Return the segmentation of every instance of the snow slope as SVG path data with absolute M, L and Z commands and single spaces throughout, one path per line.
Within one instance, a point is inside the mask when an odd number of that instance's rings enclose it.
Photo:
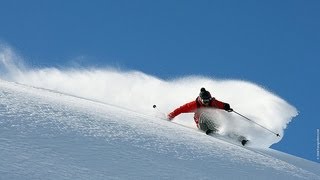
M 122 108 L 107 104 L 60 93 L 0 80 L 0 179 L 299 179 L 320 179 L 320 165 L 316 163 L 292 156 L 270 149 L 243 148 L 205 135 L 197 130 L 159 119 L 149 115 L 145 115 Z
M 205 87 L 215 97 L 221 101 L 228 102 L 235 111 L 239 112 L 272 131 L 281 135 L 278 137 L 266 130 L 245 120 L 235 113 L 228 113 L 224 111 L 214 111 L 215 115 L 219 121 L 219 129 L 222 134 L 226 134 L 235 133 L 243 135 L 251 140 L 253 146 L 261 148 L 267 148 L 280 141 L 285 134 L 285 130 L 287 126 L 298 114 L 298 110 L 293 106 L 280 97 L 257 84 L 246 81 L 234 79 L 219 79 L 210 77 L 196 76 L 186 76 L 176 79 L 163 80 L 151 75 L 146 74 L 142 72 L 131 70 L 124 71 L 108 67 L 91 68 L 89 67 L 79 68 L 68 67 L 60 68 L 48 67 L 44 68 L 28 67 L 23 59 L 8 46 L 0 44 L 0 77 L 5 80 L 35 87 L 48 89 L 79 97 L 120 106 L 124 108 L 130 109 L 144 114 L 155 115 L 155 111 L 150 106 L 155 102 L 162 111 L 161 116 L 186 103 L 194 100 L 198 94 L 201 87 Z M 189 127 L 196 129 L 191 112 L 175 117 L 174 121 Z

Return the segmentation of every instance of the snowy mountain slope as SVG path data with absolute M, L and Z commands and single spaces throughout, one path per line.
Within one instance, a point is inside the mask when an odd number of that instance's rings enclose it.
M 147 115 L 141 114 L 114 106 L 67 95 L 21 85 L 0 80 L 0 179 L 148 179 L 152 178 L 169 179 L 285 179 L 320 179 L 319 164 L 288 155 L 269 149 L 244 148 L 207 136 L 201 132 L 172 123 Z
M 28 63 L 9 47 L 5 46 L 0 49 L 0 74 L 1 78 L 9 81 L 27 85 L 33 87 L 48 89 L 54 92 L 59 92 L 77 97 L 84 98 L 114 105 L 119 105 L 123 108 L 127 108 L 145 114 L 156 114 L 150 107 L 155 102 L 162 111 L 167 113 L 187 102 L 194 100 L 201 87 L 204 87 L 212 92 L 213 96 L 222 101 L 229 103 L 234 110 L 243 114 L 272 131 L 280 134 L 280 137 L 276 137 L 272 133 L 250 123 L 235 113 L 228 113 L 221 111 L 214 111 L 215 115 L 219 120 L 220 130 L 222 134 L 237 133 L 246 136 L 253 143 L 250 145 L 261 148 L 267 148 L 280 141 L 284 135 L 284 131 L 289 123 L 298 115 L 298 110 L 292 105 L 282 98 L 278 96 L 262 86 L 252 82 L 234 79 L 219 79 L 215 78 L 191 75 L 178 78 L 165 80 L 139 71 L 131 70 L 124 71 L 110 67 L 98 68 L 89 67 L 79 68 L 68 67 L 60 68 L 48 67 L 42 68 L 28 67 Z M 191 113 L 186 113 L 175 118 L 174 121 L 189 127 L 195 128 Z

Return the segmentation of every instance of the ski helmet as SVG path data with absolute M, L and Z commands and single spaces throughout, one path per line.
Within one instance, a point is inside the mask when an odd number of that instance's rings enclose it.
M 209 91 L 208 92 L 205 88 L 201 88 L 199 96 L 202 103 L 204 104 L 208 104 L 210 101 L 212 97 Z

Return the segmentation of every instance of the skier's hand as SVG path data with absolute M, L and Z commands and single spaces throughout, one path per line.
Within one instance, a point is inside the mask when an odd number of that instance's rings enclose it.
M 175 116 L 171 113 L 170 112 L 167 116 L 167 118 L 170 122 L 174 117 Z
M 224 110 L 229 111 L 227 112 L 232 112 L 233 110 L 227 102 L 224 106 Z

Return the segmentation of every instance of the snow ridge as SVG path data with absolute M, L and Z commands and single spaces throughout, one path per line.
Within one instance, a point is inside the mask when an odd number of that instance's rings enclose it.
M 262 179 L 320 179 L 319 165 L 310 161 L 286 155 L 270 149 L 245 148 L 207 136 L 199 131 L 162 120 L 150 114 L 143 114 L 103 103 L 46 90 L 0 80 L 0 130 L 1 134 L 0 149 L 0 155 L 3 159 L 0 168 L 1 177 L 5 179 L 33 179 L 37 178 L 54 179 L 143 179 L 158 178 L 191 179 L 232 179 L 241 177 L 245 179 L 257 178 Z

